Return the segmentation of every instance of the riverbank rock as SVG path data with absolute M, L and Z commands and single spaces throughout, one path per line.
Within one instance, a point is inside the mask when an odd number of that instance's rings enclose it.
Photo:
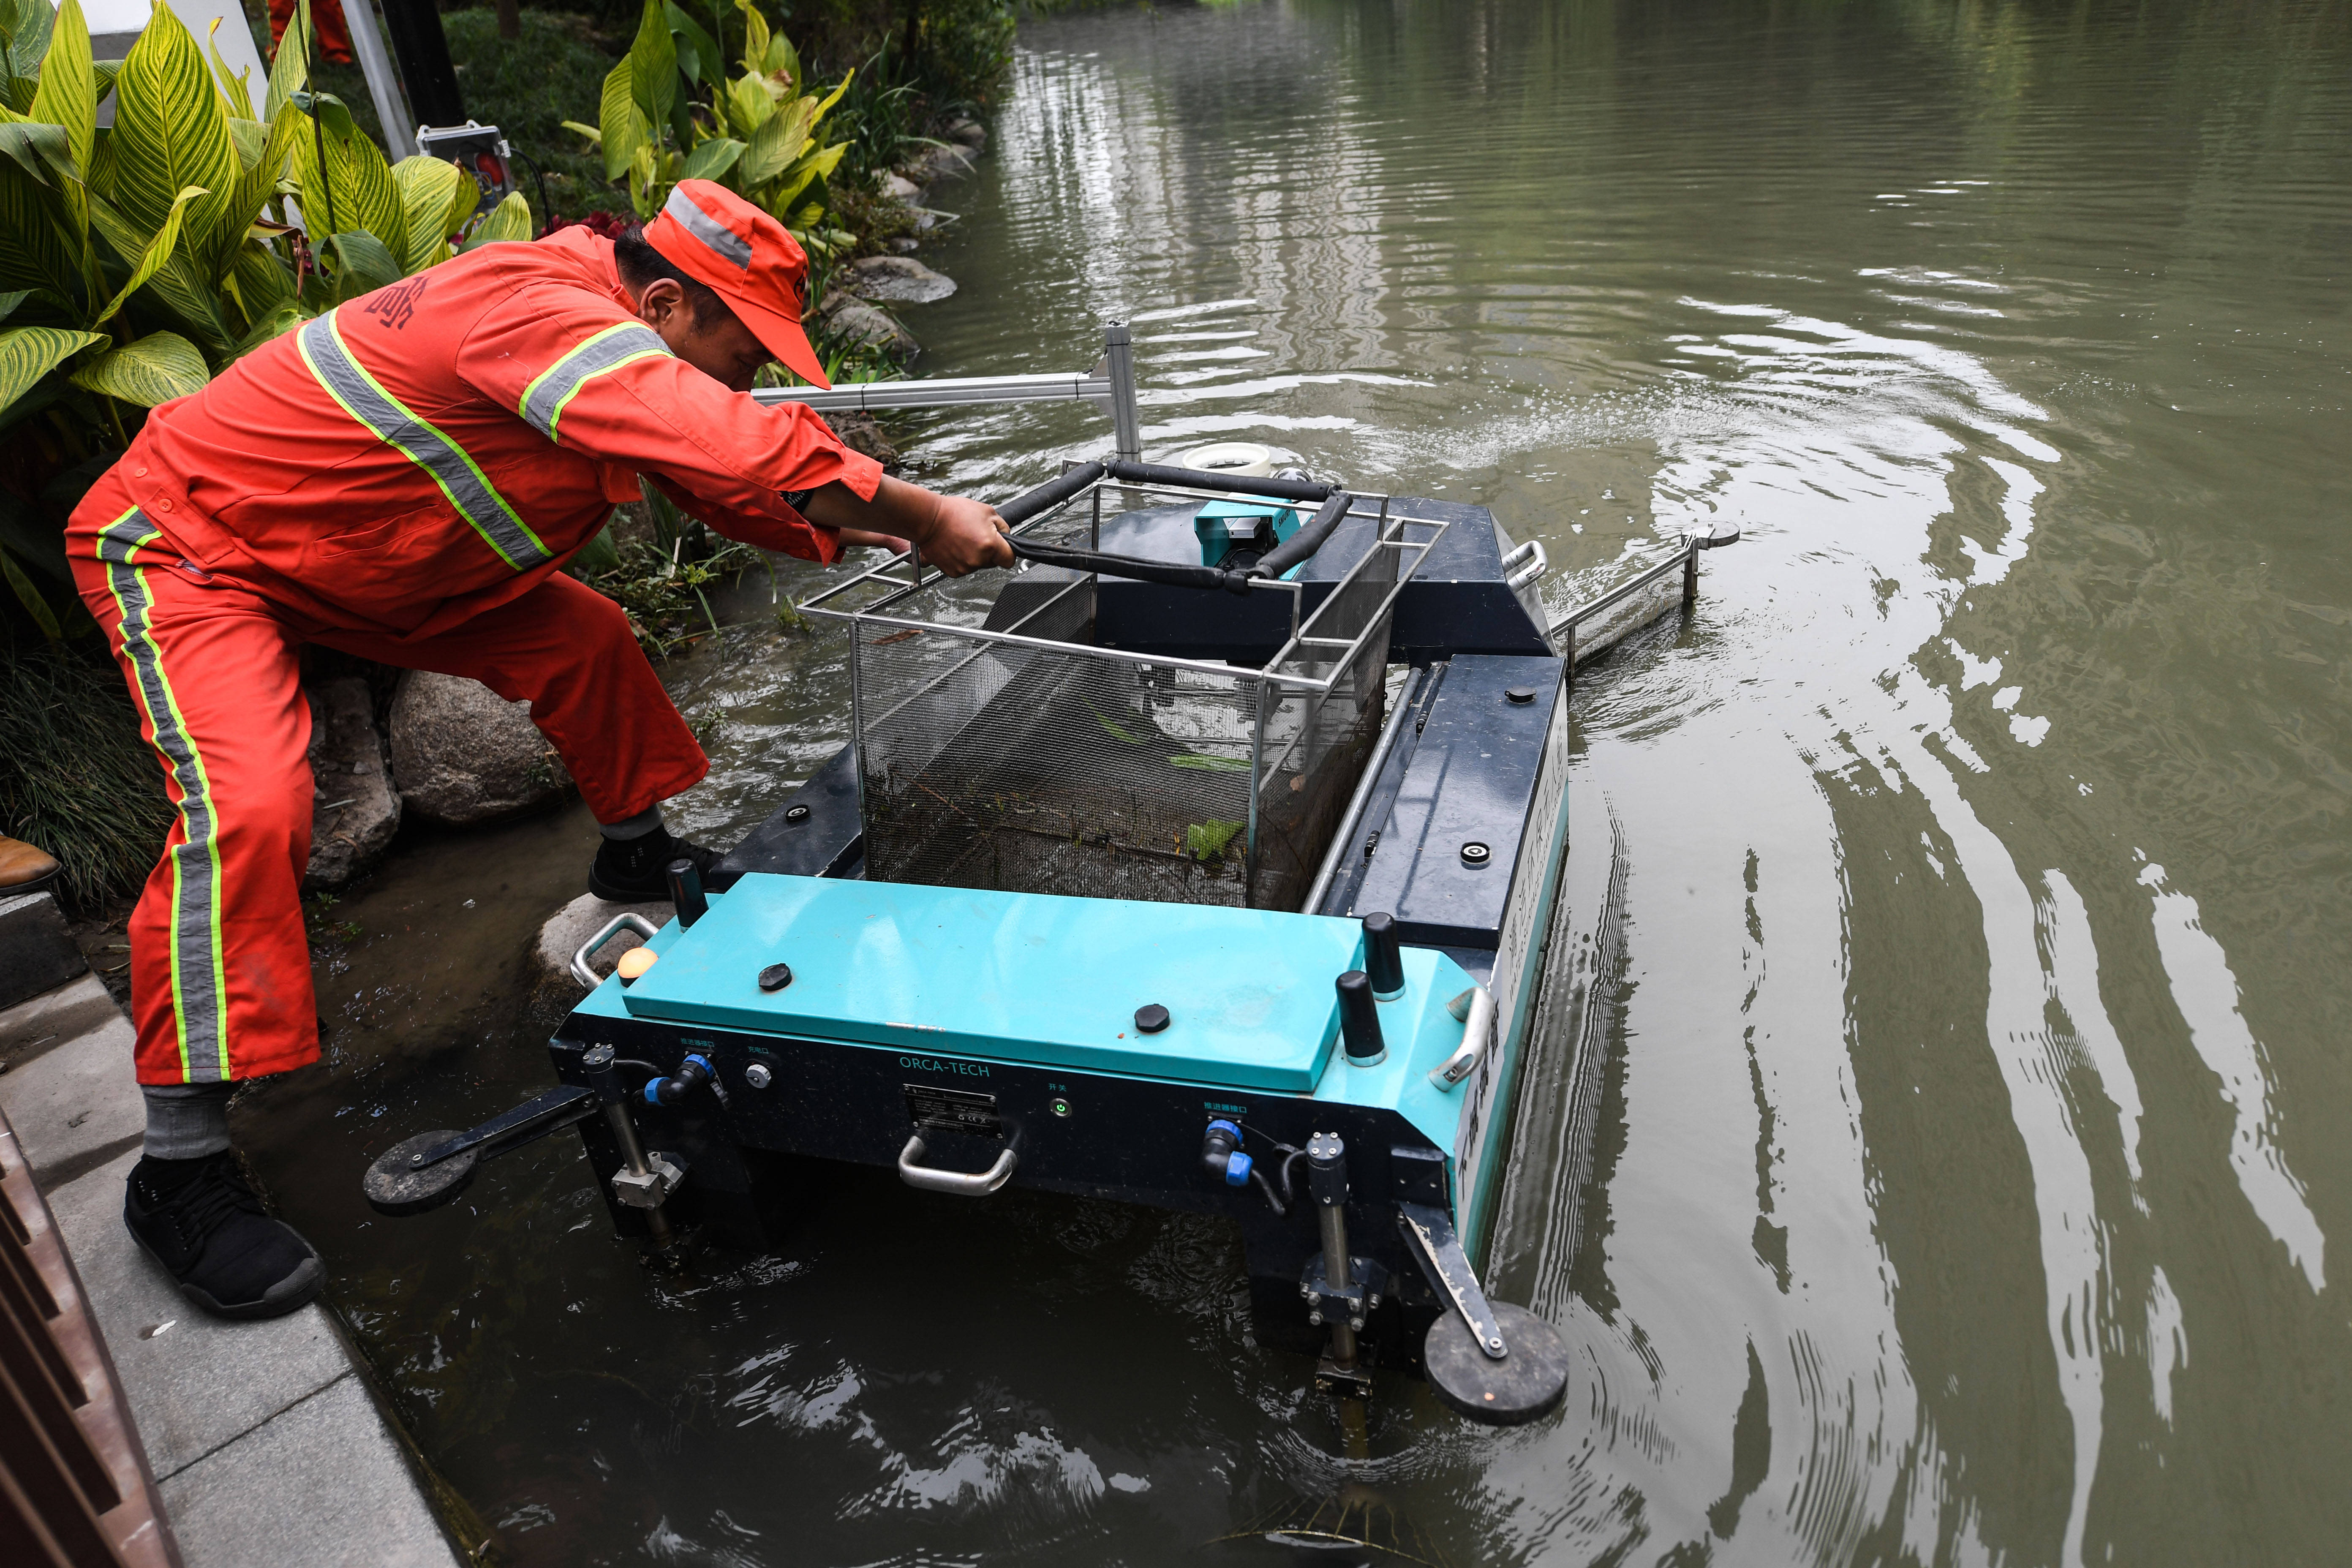
M 955 294 L 957 282 L 908 256 L 892 255 L 862 258 L 851 264 L 848 289 L 866 299 L 901 303 L 931 303 Z
M 921 187 L 914 182 L 897 173 L 886 173 L 880 182 L 880 194 L 887 198 L 908 205 L 919 205 L 923 194 Z
M 899 463 L 900 452 L 884 433 L 874 415 L 864 411 L 843 411 L 822 416 L 825 423 L 849 449 L 868 457 L 888 468 Z
M 465 826 L 512 816 L 567 795 L 573 784 L 560 758 L 529 718 L 529 702 L 506 702 L 478 681 L 419 670 L 405 678 L 394 701 L 389 726 L 393 773 L 406 809 L 444 825 Z
M 659 928 L 675 917 L 669 902 L 612 903 L 584 892 L 548 918 L 534 941 L 528 962 L 530 988 L 528 1016 L 534 1024 L 549 1026 L 561 1020 L 585 993 L 569 969 L 573 953 L 604 925 L 624 913 L 635 913 Z M 636 932 L 624 928 L 593 959 L 593 967 L 601 976 L 609 976 L 620 957 L 630 949 L 644 944 Z
M 900 172 L 918 184 L 927 186 L 946 180 L 961 179 L 971 173 L 975 160 L 974 153 L 968 147 L 954 145 L 938 145 L 925 148 L 922 154 L 903 166 Z
M 315 783 L 311 851 L 302 885 L 307 892 L 341 889 L 374 866 L 388 847 L 401 821 L 403 801 L 394 787 L 383 741 L 375 727 L 373 699 L 366 681 L 353 675 L 320 680 L 305 689 L 313 723 L 308 755 Z
M 837 290 L 826 296 L 820 312 L 835 331 L 857 341 L 871 343 L 902 362 L 919 351 L 919 343 L 889 314 L 845 292 Z
M 946 140 L 961 143 L 976 153 L 985 148 L 988 133 L 984 127 L 976 121 L 965 118 L 951 123 L 945 128 Z

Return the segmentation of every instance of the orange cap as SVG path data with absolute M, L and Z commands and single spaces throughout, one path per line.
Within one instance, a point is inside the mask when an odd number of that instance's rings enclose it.
M 687 178 L 674 187 L 661 213 L 643 229 L 643 239 L 679 269 L 719 293 L 746 327 L 791 371 L 820 388 L 831 387 L 822 364 L 800 324 L 805 304 L 806 257 L 787 230 L 770 214 L 711 181 Z

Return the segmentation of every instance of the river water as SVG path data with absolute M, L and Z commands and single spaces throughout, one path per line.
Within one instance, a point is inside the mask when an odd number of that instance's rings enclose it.
M 1722 517 L 1747 539 L 1709 559 L 1701 609 L 1582 680 L 1563 953 L 1517 1137 L 1491 1282 L 1562 1326 L 1578 1363 L 1565 1413 L 1509 1435 L 1466 1430 L 1402 1383 L 1375 1405 L 1369 1479 L 1460 1563 L 2323 1563 L 2352 1560 L 2352 1327 L 2339 1241 L 2352 1232 L 2350 559 L 2344 548 L 2352 356 L 2352 12 L 2341 5 L 1352 5 L 1329 2 L 1115 10 L 1028 25 L 980 176 L 936 194 L 962 216 L 926 254 L 964 287 L 909 316 L 930 374 L 1083 368 L 1108 315 L 1136 319 L 1150 455 L 1226 436 L 1270 442 L 1360 486 L 1482 502 L 1549 552 L 1549 600 L 1562 609 Z M 359 1168 L 397 1136 L 482 1116 L 543 1084 L 545 1061 L 516 1001 L 529 931 L 576 886 L 593 830 L 578 813 L 413 847 L 342 910 L 362 931 L 325 970 L 330 1063 L 239 1112 L 288 1212 L 327 1247 L 348 1317 L 432 1462 L 519 1563 L 1173 1563 L 1248 1554 L 1207 1543 L 1286 1496 L 1336 1485 L 1338 1435 L 1298 1363 L 1248 1342 L 1234 1238 L 1213 1225 L 1019 1194 L 961 1206 L 856 1171 L 810 1188 L 803 1228 L 779 1255 L 654 1276 L 614 1243 L 574 1145 L 558 1138 L 490 1168 L 454 1211 L 384 1223 L 359 1204 Z M 679 814 L 714 837 L 740 832 L 847 733 L 840 642 L 754 622 L 669 671 L 718 765 Z M 922 418 L 914 446 L 928 481 L 1002 498 L 1108 440 L 1096 416 L 1037 408 Z M 1597 1100 L 1572 1102 L 1577 1044 L 1602 1052 Z

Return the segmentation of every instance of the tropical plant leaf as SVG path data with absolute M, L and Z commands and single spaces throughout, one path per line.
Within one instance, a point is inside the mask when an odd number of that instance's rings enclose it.
M 747 138 L 776 112 L 777 100 L 761 77 L 747 75 L 734 79 L 728 87 L 729 114 L 732 129 L 740 135 Z
M 755 190 L 779 177 L 801 153 L 809 138 L 808 133 L 814 119 L 815 100 L 804 97 L 796 100 L 788 110 L 781 110 L 758 127 L 751 138 L 740 165 L 739 185 L 746 191 Z
M 720 181 L 733 168 L 745 151 L 746 142 L 730 138 L 712 138 L 698 145 L 685 162 L 681 177 Z
M 179 242 L 189 205 L 210 194 L 197 187 L 189 187 L 178 193 L 161 228 L 150 241 L 129 279 L 106 307 L 92 321 L 91 326 L 103 326 L 137 289 L 144 286 L 170 259 Z
M 108 140 L 116 160 L 113 204 L 144 238 L 159 232 L 180 193 L 193 186 L 209 194 L 197 201 L 183 220 L 195 274 L 207 284 L 219 276 L 219 263 L 242 237 L 245 223 L 224 221 L 242 171 L 203 52 L 169 5 L 159 5 L 126 58 L 117 82 L 115 123 Z
M 70 155 L 70 144 L 65 128 L 55 124 L 39 122 L 0 109 L 0 153 L 4 153 L 36 181 L 53 189 L 62 177 L 60 173 Z
M 211 378 L 203 356 L 192 342 L 173 332 L 154 331 L 75 370 L 68 377 L 77 386 L 147 408 L 202 390 Z
M 405 272 L 415 272 L 448 257 L 447 239 L 457 228 L 448 220 L 462 198 L 468 212 L 478 201 L 478 185 L 454 162 L 419 154 L 401 161 L 390 172 L 402 198 L 406 245 L 401 258 Z
M 222 111 L 233 128 L 240 123 L 259 125 L 265 122 L 256 120 L 249 80 L 251 67 L 234 71 L 220 52 L 217 44 L 217 33 L 223 19 L 215 16 L 208 28 L 206 47 L 212 68 L 213 79 L 220 94 Z
M 753 76 L 764 75 L 768 68 L 766 62 L 771 33 L 765 18 L 752 0 L 737 0 L 737 8 L 742 13 L 745 29 L 744 50 L 740 62 L 745 71 Z
M 64 0 L 58 10 L 38 86 L 29 111 L 31 120 L 58 126 L 63 132 L 73 170 L 79 174 L 89 170 L 94 147 L 97 95 L 94 90 L 90 39 L 79 0 Z M 68 197 L 79 217 L 79 233 L 87 235 L 87 206 L 78 187 Z
M 0 288 L 45 289 L 68 300 L 85 301 L 89 291 L 85 272 L 79 260 L 86 252 L 59 224 L 51 194 L 15 164 L 0 161 Z
M 405 273 L 389 247 L 377 236 L 363 230 L 335 234 L 320 247 L 321 263 L 333 259 L 334 301 L 339 304 L 398 281 Z
M 632 96 L 632 62 L 625 58 L 609 72 L 603 85 L 600 110 L 600 140 L 608 180 L 616 180 L 629 169 L 638 148 L 651 138 L 650 124 Z
M 147 282 L 147 299 L 166 308 L 195 339 L 215 352 L 224 352 L 236 333 L 222 312 L 220 290 L 211 279 L 198 280 L 184 249 L 169 258 Z M 93 192 L 90 203 L 91 228 L 129 265 L 144 255 L 151 237 L 134 227 L 110 201 Z
M 0 293 L 0 321 L 5 321 L 26 299 L 30 297 L 32 290 L 22 289 Z
M 10 9 L 5 27 L 5 47 L 0 47 L 0 68 L 5 68 L 9 107 L 22 113 L 29 106 L 37 76 L 50 42 L 56 14 L 43 0 L 18 0 Z
M 467 252 L 485 245 L 513 241 L 527 241 L 532 237 L 534 222 L 527 201 L 520 192 L 510 194 L 481 221 L 461 247 Z
M 661 0 L 646 0 L 639 28 L 625 58 L 630 67 L 631 96 L 650 127 L 668 122 L 677 101 L 677 56 Z
M 276 305 L 292 302 L 295 293 L 292 277 L 278 255 L 264 241 L 249 237 L 239 247 L 225 282 L 235 291 L 239 305 L 249 323 L 258 323 Z
M 0 330 L 0 410 L 4 410 L 33 389 L 49 372 L 83 349 L 108 342 L 104 334 L 50 327 L 30 326 Z
M 380 149 L 357 128 L 347 107 L 330 94 L 312 95 L 308 107 L 319 128 L 318 135 L 301 134 L 295 137 L 303 210 L 314 231 L 324 228 L 338 236 L 365 231 L 394 256 L 406 251 L 406 234 L 402 199 Z M 322 174 L 320 159 L 322 148 L 326 159 Z
M 586 125 L 577 121 L 566 120 L 560 122 L 562 128 L 569 130 L 582 136 L 589 146 L 601 149 L 603 139 L 602 128 Z
M 117 61 L 94 61 L 92 68 L 92 100 L 94 105 L 102 104 L 112 90 L 122 62 Z
M 724 82 L 725 57 L 716 39 L 673 0 L 666 0 L 666 21 L 673 36 L 678 68 L 689 81 L 699 81 L 714 88 Z
M 258 153 L 239 176 L 237 186 L 225 217 L 238 228 L 239 244 L 277 192 L 288 170 L 301 135 L 308 130 L 308 119 L 290 103 L 281 108 L 268 125 Z M 237 121 L 233 125 L 261 130 L 257 122 Z M 227 259 L 234 263 L 235 252 Z
M 252 329 L 231 348 L 226 360 L 231 363 L 301 324 L 306 318 L 289 293 L 289 297 L 259 312 Z
M 62 631 L 54 613 L 44 597 L 18 566 L 12 554 L 5 550 L 0 550 L 0 574 L 5 576 L 16 597 L 47 639 L 54 641 L 61 640 Z
M 264 109 L 264 121 L 273 124 L 295 94 L 307 87 L 309 67 L 307 40 L 310 35 L 310 22 L 308 0 L 300 0 L 297 26 L 288 27 L 279 41 L 277 54 L 271 67 Z

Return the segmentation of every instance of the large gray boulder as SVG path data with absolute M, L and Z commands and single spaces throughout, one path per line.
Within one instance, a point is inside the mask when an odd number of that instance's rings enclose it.
M 419 670 L 405 677 L 394 703 L 389 724 L 393 773 L 406 808 L 433 822 L 459 826 L 509 816 L 562 798 L 572 789 L 572 782 L 558 754 L 531 721 L 528 701 L 507 702 L 477 680 Z
M 586 994 L 570 972 L 570 961 L 582 945 L 615 917 L 627 911 L 642 915 L 658 929 L 675 917 L 668 901 L 629 904 L 611 903 L 585 892 L 547 919 L 533 943 L 529 961 L 530 989 L 526 1002 L 526 1021 L 535 1027 L 553 1028 Z M 609 976 L 622 955 L 643 942 L 635 931 L 624 928 L 591 961 L 599 976 Z
M 956 293 L 956 281 L 906 255 L 865 257 L 852 263 L 847 289 L 865 299 L 901 303 L 930 303 Z
M 821 315 L 833 330 L 856 341 L 872 343 L 897 359 L 906 360 L 920 350 L 919 344 L 895 319 L 879 309 L 839 290 L 828 295 L 821 307 Z
M 374 724 L 373 696 L 362 678 L 349 676 L 320 680 L 305 688 L 313 723 L 308 755 L 314 781 L 312 842 L 303 886 L 308 892 L 341 889 L 374 866 L 389 847 L 402 819 L 402 800 L 393 784 L 383 740 Z
M 970 174 L 976 155 L 971 148 L 960 145 L 934 145 L 927 147 L 921 154 L 902 167 L 902 172 L 908 179 L 920 185 L 928 186 L 944 180 L 960 179 Z

